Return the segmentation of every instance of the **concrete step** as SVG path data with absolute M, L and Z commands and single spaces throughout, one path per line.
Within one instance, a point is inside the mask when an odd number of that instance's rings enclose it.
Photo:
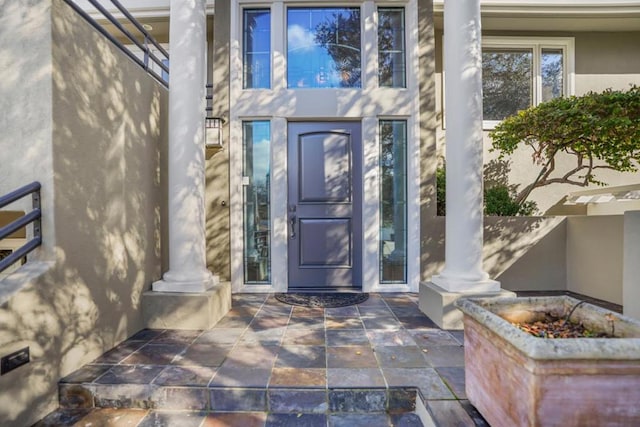
M 433 424 L 423 424 L 418 415 L 414 413 L 388 414 L 323 414 L 297 413 L 285 414 L 260 412 L 210 413 L 195 411 L 165 411 L 161 410 L 92 408 L 94 409 L 61 409 L 50 414 L 44 419 L 37 423 L 32 427 L 95 426 L 105 426 L 158 427 L 162 426 L 189 427 L 221 426 L 238 427 L 289 426 L 314 427 L 326 427 L 330 426 L 341 427 L 380 427 L 385 426 L 410 427 L 428 425 Z

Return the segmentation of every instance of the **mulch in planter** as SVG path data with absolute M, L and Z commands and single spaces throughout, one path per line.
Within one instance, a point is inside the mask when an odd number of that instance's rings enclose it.
M 545 338 L 614 338 L 613 334 L 608 332 L 589 330 L 579 323 L 575 323 L 564 318 L 555 317 L 551 315 L 547 315 L 544 319 L 525 323 L 512 323 L 517 327 L 526 332 L 536 337 Z M 613 321 L 613 318 L 609 320 Z
M 574 322 L 570 320 L 572 315 L 577 308 L 587 302 L 583 300 L 574 305 L 569 312 L 561 317 L 547 312 L 543 319 L 538 319 L 527 322 L 518 323 L 512 322 L 518 328 L 536 337 L 553 339 L 558 338 L 615 338 L 614 322 L 616 318 L 614 314 L 610 313 L 604 316 L 609 323 L 610 329 L 609 331 L 587 329 L 581 322 Z

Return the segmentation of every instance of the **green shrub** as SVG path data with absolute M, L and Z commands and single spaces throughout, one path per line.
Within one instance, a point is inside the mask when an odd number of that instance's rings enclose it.
M 484 214 L 488 216 L 527 216 L 534 215 L 537 210 L 536 202 L 531 201 L 527 201 L 520 205 L 516 200 L 516 196 L 515 192 L 509 190 L 507 186 L 500 185 L 484 189 Z
M 436 171 L 436 187 L 437 209 L 437 215 L 442 216 L 446 215 L 446 169 L 443 167 L 438 167 Z
M 531 201 L 526 201 L 521 204 L 517 203 L 515 190 L 510 190 L 508 185 L 496 185 L 484 188 L 484 214 L 488 216 L 529 216 L 537 214 L 537 206 L 535 202 Z M 445 167 L 439 167 L 436 171 L 436 187 L 437 209 L 437 215 L 442 216 L 446 215 L 446 171 Z
M 601 93 L 591 92 L 581 96 L 560 97 L 519 112 L 499 123 L 491 133 L 493 149 L 499 151 L 501 159 L 513 154 L 518 147 L 529 147 L 533 163 L 539 170 L 534 181 L 522 189 L 515 198 L 521 205 L 534 189 L 557 183 L 585 186 L 592 184 L 604 185 L 595 175 L 597 169 L 607 169 L 622 172 L 637 172 L 640 159 L 640 86 L 633 86 L 627 91 L 606 90 Z M 556 156 L 560 153 L 571 161 L 556 162 Z

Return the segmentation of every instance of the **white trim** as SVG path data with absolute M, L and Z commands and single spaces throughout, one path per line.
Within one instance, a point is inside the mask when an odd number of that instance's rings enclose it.
M 170 13 L 170 0 L 120 0 L 125 9 L 136 18 L 161 17 L 168 17 Z M 76 0 L 76 2 L 83 10 L 87 11 L 92 18 L 97 19 L 104 19 L 104 16 L 98 11 L 86 0 Z M 116 7 L 109 3 L 102 2 L 106 9 L 117 18 L 122 18 L 123 16 Z M 214 15 L 214 0 L 206 0 L 206 15 Z
M 232 292 L 242 292 L 244 280 L 243 249 L 244 237 L 242 216 L 243 208 L 242 177 L 242 137 L 243 133 L 242 126 L 242 121 L 236 120 L 230 120 L 230 127 L 229 159 L 230 165 L 235 165 L 235 168 L 240 170 L 240 173 L 234 173 L 233 168 L 230 168 L 230 197 L 229 208 L 231 213 L 230 218 L 230 248 L 231 254 L 230 261 Z M 234 147 L 241 147 L 235 150 Z
M 419 70 L 419 49 L 418 4 L 417 0 L 411 0 L 409 3 L 412 13 L 405 13 L 406 40 L 407 52 L 406 56 L 407 66 L 406 75 L 408 88 L 412 97 L 412 116 L 407 125 L 408 145 L 407 149 L 408 181 L 407 228 L 408 232 L 407 241 L 407 266 L 408 287 L 411 292 L 417 292 L 419 287 L 421 272 L 420 241 L 421 232 L 420 221 L 420 158 L 420 128 L 419 113 L 420 109 Z
M 363 176 L 362 185 L 362 241 L 362 270 L 363 292 L 370 292 L 371 284 L 380 283 L 379 258 L 379 239 L 374 238 L 378 236 L 380 225 L 380 218 L 379 151 L 380 142 L 379 133 L 379 123 L 377 117 L 365 117 L 362 121 L 362 172 Z
M 540 15 L 603 16 L 603 17 L 614 16 L 624 16 L 630 14 L 636 14 L 640 13 L 640 1 L 636 0 L 481 0 L 481 14 L 530 14 L 534 13 Z M 444 0 L 434 0 L 433 7 L 435 14 L 442 14 L 444 10 Z
M 288 288 L 288 242 L 289 238 L 288 219 L 288 193 L 287 188 L 288 164 L 288 134 L 287 130 L 288 126 L 287 119 L 280 117 L 274 117 L 271 122 L 272 139 L 271 144 L 271 212 L 271 273 L 273 292 L 285 292 Z
M 241 0 L 232 3 L 230 37 L 230 100 L 231 141 L 229 145 L 230 159 L 231 265 L 232 292 L 273 292 L 286 291 L 288 287 L 287 250 L 288 239 L 286 214 L 287 200 L 287 124 L 289 120 L 358 121 L 362 122 L 363 162 L 363 256 L 363 292 L 417 292 L 420 274 L 419 169 L 419 131 L 418 38 L 417 0 L 388 0 L 380 3 L 369 0 L 361 2 L 333 2 L 329 5 L 360 6 L 362 19 L 362 89 L 287 89 L 286 81 L 286 5 L 325 4 L 314 0 L 298 0 L 293 3 Z M 242 120 L 271 120 L 271 205 L 272 285 L 244 285 L 243 280 L 243 243 L 241 173 L 242 151 Z M 379 247 L 379 187 L 378 178 L 379 156 L 378 119 L 382 118 L 407 120 L 408 204 L 408 284 L 380 284 L 378 255 Z M 242 11 L 244 7 L 271 7 L 272 89 L 242 89 Z M 405 20 L 407 88 L 379 88 L 377 81 L 377 7 L 390 5 L 405 6 Z

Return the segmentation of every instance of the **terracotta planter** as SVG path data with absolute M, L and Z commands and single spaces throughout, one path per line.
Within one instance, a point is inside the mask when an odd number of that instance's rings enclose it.
M 466 393 L 470 401 L 493 427 L 506 426 L 640 426 L 640 322 L 589 304 L 580 303 L 571 316 L 571 320 L 581 321 L 589 329 L 611 332 L 613 326 L 615 338 L 546 339 L 531 336 L 509 323 L 529 321 L 546 313 L 563 316 L 581 301 L 565 296 L 556 297 L 487 299 L 461 299 L 456 304 L 464 314 Z

